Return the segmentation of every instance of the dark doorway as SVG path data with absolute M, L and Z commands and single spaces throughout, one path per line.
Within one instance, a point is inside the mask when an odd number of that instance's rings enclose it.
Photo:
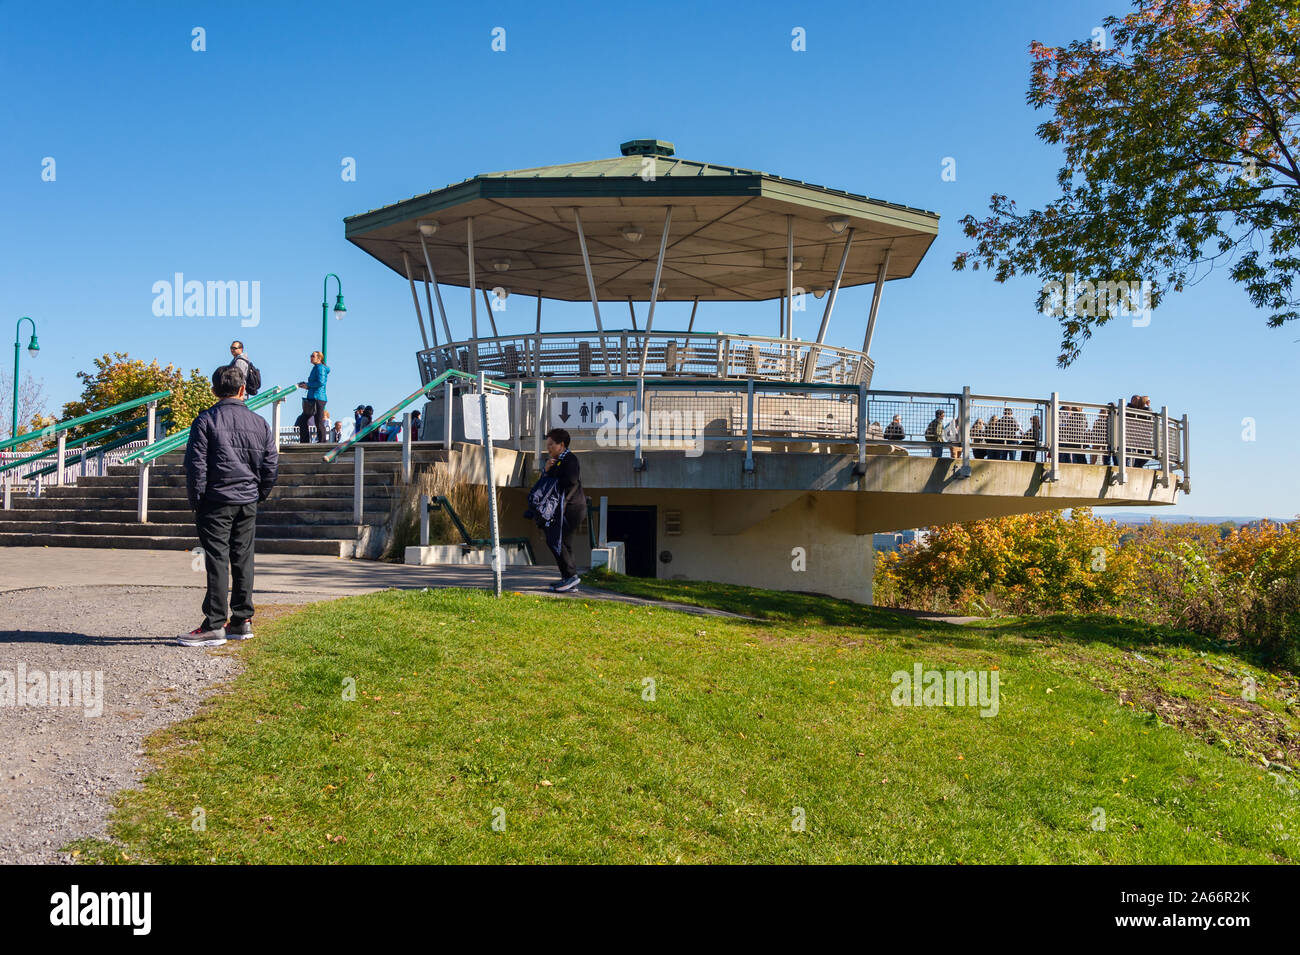
M 607 538 L 611 541 L 622 541 L 625 547 L 626 571 L 629 576 L 657 577 L 656 553 L 657 509 L 653 506 L 609 506 L 607 517 Z

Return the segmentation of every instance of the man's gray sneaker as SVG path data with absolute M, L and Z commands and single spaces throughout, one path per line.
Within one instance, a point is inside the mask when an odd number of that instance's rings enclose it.
M 555 588 L 556 592 L 567 592 L 576 589 L 580 582 L 580 576 L 574 575 L 560 582 Z
M 202 625 L 189 633 L 179 635 L 175 641 L 180 645 L 190 647 L 200 647 L 219 646 L 227 643 L 225 627 L 209 630 Z
M 228 640 L 247 640 L 252 639 L 254 635 L 250 619 L 245 621 L 229 623 L 225 629 L 225 633 Z

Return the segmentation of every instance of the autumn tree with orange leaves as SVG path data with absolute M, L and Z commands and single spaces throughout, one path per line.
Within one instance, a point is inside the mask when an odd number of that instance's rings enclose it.
M 1029 103 L 1054 115 L 1036 129 L 1039 139 L 1064 148 L 1065 162 L 1057 176 L 1060 195 L 1043 208 L 1022 213 L 1007 195 L 993 195 L 986 219 L 969 215 L 960 220 L 974 247 L 955 256 L 954 269 L 986 267 L 999 283 L 1017 275 L 1037 275 L 1045 282 L 1035 305 L 1042 311 L 1052 295 L 1048 283 L 1066 283 L 1069 274 L 1097 282 L 1151 283 L 1151 308 L 1170 290 L 1179 291 L 1223 265 L 1275 328 L 1299 317 L 1300 295 L 1294 287 L 1300 257 L 1300 0 L 1138 0 L 1130 14 L 1104 20 L 1104 35 L 1058 47 L 1033 42 Z M 1106 309 L 1072 308 L 1068 292 L 1064 307 L 1054 308 L 1063 329 L 1059 365 L 1072 364 L 1092 332 L 1119 313 L 1115 302 Z

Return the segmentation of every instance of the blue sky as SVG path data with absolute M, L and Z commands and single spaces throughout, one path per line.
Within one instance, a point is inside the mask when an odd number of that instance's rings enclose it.
M 330 408 L 337 416 L 361 401 L 384 408 L 419 386 L 414 355 L 419 339 L 406 282 L 344 240 L 342 218 L 489 171 L 613 156 L 628 138 L 667 138 L 684 158 L 749 167 L 937 211 L 941 233 L 914 278 L 887 285 L 873 349 L 878 388 L 1044 395 L 1101 402 L 1138 392 L 1191 417 L 1193 493 L 1176 508 L 1185 514 L 1296 515 L 1300 442 L 1285 437 L 1295 414 L 1278 396 L 1295 375 L 1300 329 L 1270 330 L 1242 292 L 1220 272 L 1165 302 L 1144 329 L 1120 318 L 1101 330 L 1069 370 L 1057 369 L 1058 325 L 1034 311 L 1035 279 L 998 285 L 982 273 L 954 273 L 949 264 L 964 244 L 957 221 L 1003 191 L 1029 207 L 1049 200 L 1060 156 L 1032 135 L 1044 117 L 1025 106 L 1029 42 L 1082 39 L 1121 3 L 699 4 L 349 4 L 204 3 L 26 4 L 0 3 L 0 120 L 6 136 L 0 159 L 0 328 L 30 314 L 39 323 L 41 358 L 23 364 L 43 382 L 52 410 L 79 393 L 75 373 L 109 350 L 207 370 L 226 359 L 229 339 L 241 337 L 269 383 L 297 382 L 319 340 L 321 278 L 339 272 L 350 312 L 330 329 Z M 260 281 L 261 324 L 241 329 L 237 318 L 155 317 L 152 286 L 178 272 L 191 279 Z M 705 305 L 696 327 L 774 334 L 776 305 Z M 829 334 L 832 342 L 859 348 L 871 291 L 843 292 Z M 590 328 L 590 307 L 547 302 L 543 322 L 550 328 Z M 468 334 L 466 291 L 446 289 L 459 333 Z M 662 305 L 656 326 L 684 327 L 689 305 Z M 504 315 L 503 331 L 530 325 L 528 303 Z M 813 338 L 819 311 L 796 316 L 795 335 Z M 792 28 L 806 29 L 807 52 L 790 50 Z M 492 28 L 506 28 L 506 52 L 491 52 Z M 957 160 L 956 182 L 941 180 L 943 157 Z M 356 159 L 356 182 L 340 177 L 343 156 Z M 191 50 L 192 28 L 206 30 L 206 52 Z M 56 160 L 56 181 L 41 181 L 43 158 Z M 1256 440 L 1241 439 L 1247 417 L 1255 419 Z

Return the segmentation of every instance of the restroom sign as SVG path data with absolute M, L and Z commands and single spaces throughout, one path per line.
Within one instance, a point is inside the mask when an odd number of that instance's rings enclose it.
M 588 395 L 565 395 L 554 395 L 550 399 L 551 427 L 569 430 L 596 429 L 608 423 L 618 427 L 626 427 L 634 402 L 632 396 Z

